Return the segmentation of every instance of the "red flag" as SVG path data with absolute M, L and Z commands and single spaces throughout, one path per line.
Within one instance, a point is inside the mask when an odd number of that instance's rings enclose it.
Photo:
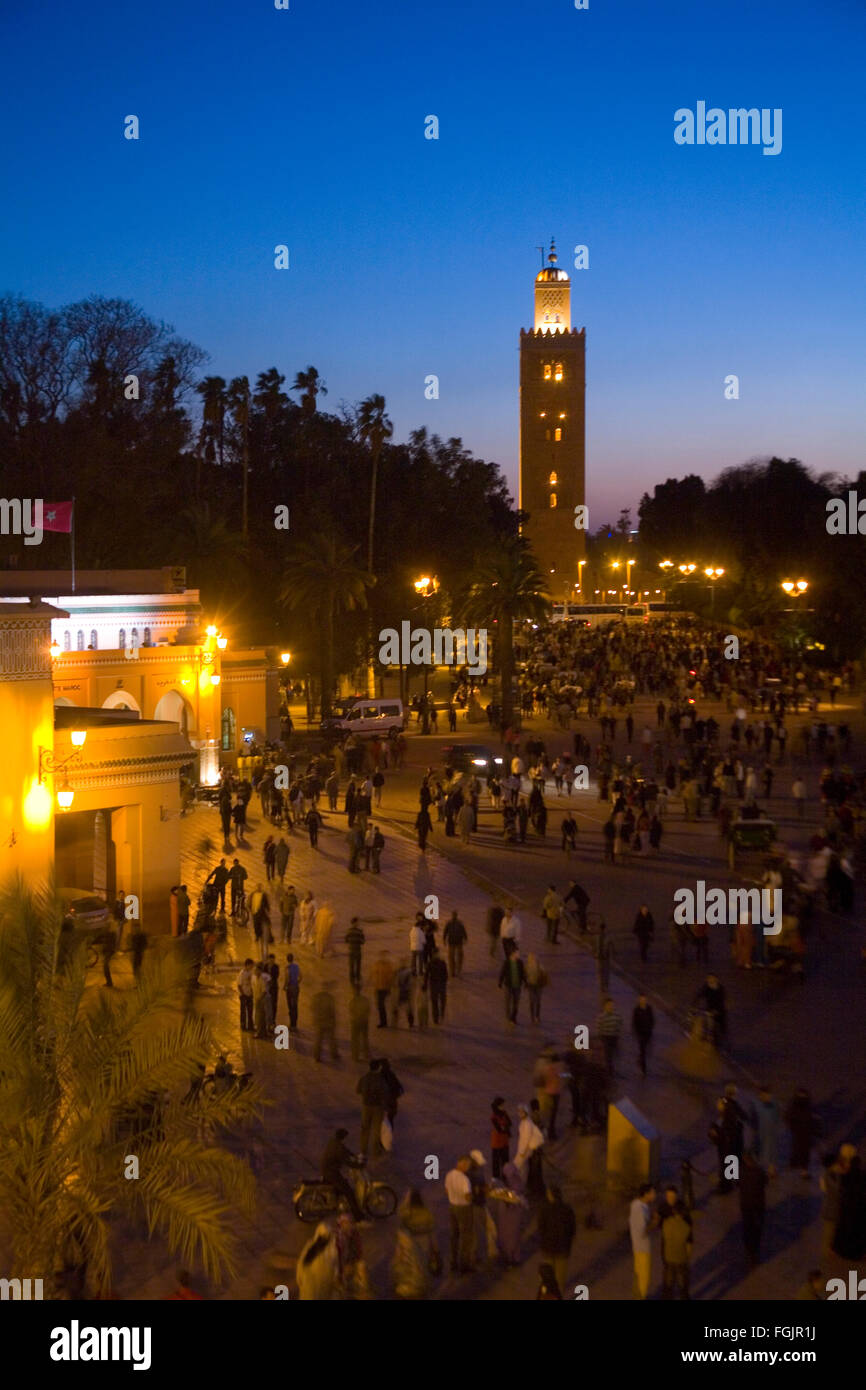
M 70 533 L 72 529 L 73 519 L 73 501 L 56 503 L 48 502 L 42 503 L 43 516 L 42 525 L 43 531 Z

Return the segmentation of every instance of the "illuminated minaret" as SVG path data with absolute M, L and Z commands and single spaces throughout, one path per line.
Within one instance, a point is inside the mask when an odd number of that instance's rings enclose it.
M 530 515 L 523 528 L 554 598 L 572 597 L 579 580 L 579 562 L 585 555 L 585 530 L 575 528 L 575 506 L 585 505 L 585 330 L 571 328 L 569 275 L 558 267 L 555 246 L 552 240 L 547 262 L 535 278 L 535 328 L 520 332 L 520 467 L 519 507 Z

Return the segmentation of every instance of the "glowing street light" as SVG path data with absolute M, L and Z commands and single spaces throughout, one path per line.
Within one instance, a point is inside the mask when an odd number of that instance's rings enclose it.
M 434 576 L 421 576 L 413 582 L 413 587 L 420 598 L 426 599 L 435 594 L 439 587 L 438 579 Z M 430 734 L 428 697 L 428 667 L 425 661 L 424 666 L 424 686 L 422 712 L 422 734 Z
M 281 653 L 280 659 L 283 665 L 286 666 L 290 663 L 292 653 L 290 651 L 286 651 Z
M 677 568 L 685 575 L 691 575 L 697 567 L 695 563 L 682 563 Z
M 723 576 L 725 572 L 724 568 L 710 566 L 705 568 L 704 572 L 710 581 L 711 593 L 711 612 L 714 612 L 715 589 L 716 581 Z
M 796 581 L 787 580 L 781 582 L 781 586 L 786 593 L 794 598 L 798 598 L 804 595 L 809 586 L 809 582 L 803 579 Z

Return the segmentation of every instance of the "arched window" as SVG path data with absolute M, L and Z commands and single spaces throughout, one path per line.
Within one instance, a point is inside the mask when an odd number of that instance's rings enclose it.
M 221 723 L 221 746 L 223 751 L 229 752 L 234 751 L 236 744 L 236 722 L 234 712 L 230 707 L 222 710 Z
M 126 644 L 126 633 L 125 629 L 120 629 L 118 637 L 118 648 L 121 650 L 125 650 Z
M 554 491 L 550 495 L 550 505 L 551 509 L 555 509 L 557 506 L 557 495 Z
M 548 428 L 545 432 L 545 437 L 546 441 L 550 441 L 551 437 L 551 433 L 549 429 Z
M 544 364 L 543 373 L 543 380 L 550 380 L 552 375 L 552 367 L 550 363 Z
M 98 632 L 94 628 L 90 633 L 90 649 L 94 650 L 98 650 Z
M 85 649 L 84 636 L 83 630 L 78 630 L 76 636 L 76 651 L 82 651 Z
M 555 381 L 561 381 L 563 378 L 563 367 L 562 363 L 558 363 L 555 365 L 554 376 Z
M 147 625 L 144 629 L 144 636 L 143 643 L 144 647 L 149 647 L 152 645 L 151 638 L 151 630 Z
M 558 483 L 558 477 L 556 472 L 552 472 L 549 476 L 549 486 L 556 486 Z
M 139 635 L 137 627 L 135 627 L 131 630 L 130 637 L 130 644 L 133 649 L 137 649 L 139 645 Z
M 71 651 L 71 634 L 69 630 L 64 630 L 63 643 L 64 651 Z
M 562 436 L 562 430 L 559 426 L 555 430 L 555 442 L 561 442 Z

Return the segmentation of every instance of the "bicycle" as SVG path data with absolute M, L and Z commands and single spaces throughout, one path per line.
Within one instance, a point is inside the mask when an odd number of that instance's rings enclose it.
M 294 1210 L 298 1219 L 307 1223 L 315 1223 L 327 1216 L 349 1208 L 348 1199 L 326 1179 L 301 1179 L 293 1193 Z M 385 1219 L 395 1212 L 397 1205 L 397 1195 L 389 1185 L 378 1180 L 369 1180 L 362 1163 L 357 1165 L 356 1196 L 360 1207 L 372 1218 Z

